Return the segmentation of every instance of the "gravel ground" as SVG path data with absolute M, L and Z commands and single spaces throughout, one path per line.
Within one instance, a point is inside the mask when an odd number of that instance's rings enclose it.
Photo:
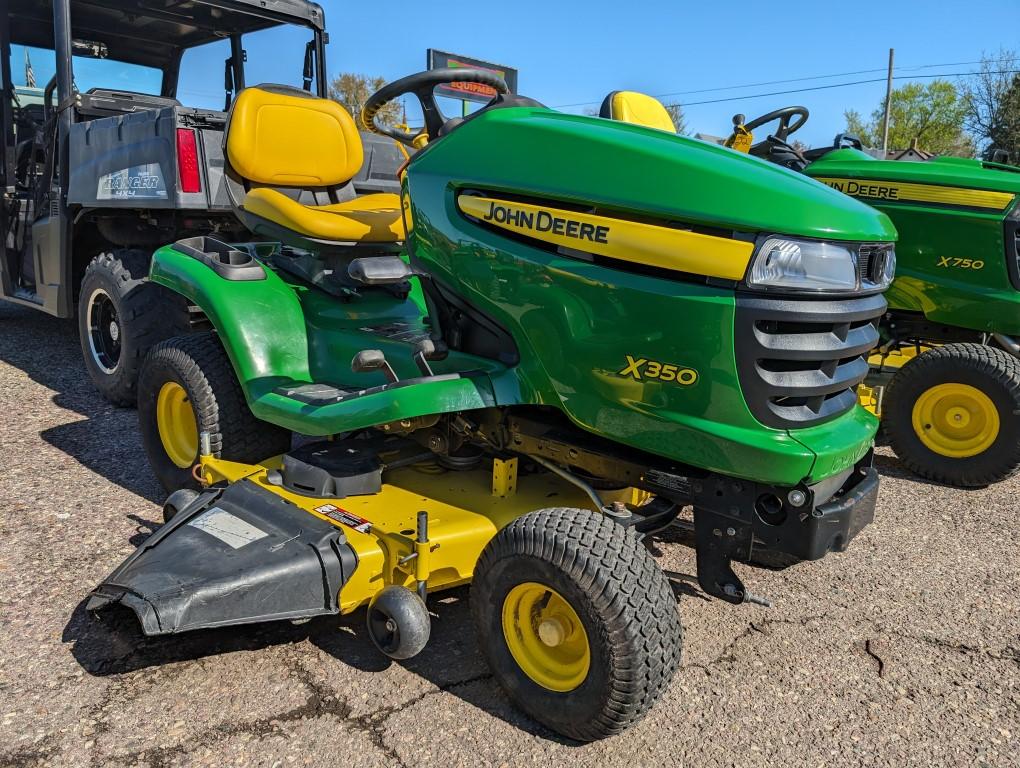
M 845 554 L 778 572 L 740 567 L 751 590 L 774 600 L 773 608 L 735 607 L 707 598 L 691 585 L 693 552 L 674 541 L 661 542 L 660 562 L 674 580 L 686 632 L 684 664 L 667 693 L 644 722 L 620 737 L 585 746 L 565 742 L 514 710 L 492 680 L 475 646 L 464 589 L 436 599 L 432 644 L 406 665 L 389 662 L 372 650 L 359 616 L 292 625 L 266 625 L 146 641 L 123 616 L 99 621 L 83 612 L 83 599 L 157 524 L 162 495 L 139 446 L 134 411 L 110 407 L 95 394 L 83 370 L 73 325 L 0 302 L 0 441 L 7 459 L 0 481 L 0 766 L 146 765 L 151 766 L 414 766 L 563 764 L 733 766 L 953 765 L 1020 766 L 1020 545 L 1017 533 L 1020 480 L 973 492 L 945 489 L 907 478 L 885 448 L 877 460 L 884 476 L 878 517 Z

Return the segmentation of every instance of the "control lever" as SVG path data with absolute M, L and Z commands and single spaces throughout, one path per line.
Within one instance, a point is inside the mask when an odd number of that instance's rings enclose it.
M 448 352 L 446 345 L 441 342 L 437 342 L 429 338 L 426 338 L 419 341 L 415 346 L 413 357 L 415 363 L 424 376 L 435 376 L 434 372 L 428 362 L 430 360 L 439 360 L 443 359 L 447 356 Z
M 395 383 L 399 381 L 398 377 L 382 351 L 377 349 L 367 349 L 359 352 L 355 355 L 352 361 L 351 366 L 352 371 L 356 373 L 361 373 L 379 370 L 383 370 L 387 378 L 391 383 Z
M 436 343 L 429 339 L 423 339 L 414 346 L 414 353 L 412 357 L 414 361 L 423 376 L 435 376 L 436 374 L 427 361 L 436 359 Z

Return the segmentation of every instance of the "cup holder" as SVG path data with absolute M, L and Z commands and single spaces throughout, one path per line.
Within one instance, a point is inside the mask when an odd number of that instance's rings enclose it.
M 237 249 L 228 244 L 208 236 L 199 236 L 180 240 L 174 243 L 172 248 L 206 264 L 226 280 L 265 280 L 265 270 L 249 251 Z

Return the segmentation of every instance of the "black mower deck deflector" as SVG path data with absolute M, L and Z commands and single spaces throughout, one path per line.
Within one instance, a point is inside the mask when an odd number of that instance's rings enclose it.
M 93 591 L 86 608 L 93 611 L 117 601 L 135 611 L 146 635 L 170 634 L 201 628 L 339 613 L 337 595 L 358 562 L 341 530 L 244 479 L 224 489 L 205 492 L 171 519 Z

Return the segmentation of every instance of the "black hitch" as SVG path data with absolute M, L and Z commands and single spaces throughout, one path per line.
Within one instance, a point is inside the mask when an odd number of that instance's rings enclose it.
M 855 536 L 873 520 L 879 482 L 870 451 L 854 468 L 841 477 L 811 486 L 799 485 L 793 488 L 779 488 L 717 476 L 696 480 L 691 484 L 699 584 L 706 593 L 735 604 L 750 602 L 768 605 L 768 601 L 748 592 L 732 568 L 732 561 L 750 561 L 756 549 L 781 553 L 799 560 L 816 560 L 831 552 L 843 552 Z M 841 484 L 834 494 L 832 486 L 835 482 Z
M 735 604 L 743 603 L 748 596 L 742 582 L 731 567 L 731 560 L 748 560 L 753 544 L 753 527 L 750 521 L 732 513 L 740 508 L 734 508 L 729 515 L 700 507 L 695 507 L 694 511 L 697 573 L 699 584 L 706 593 Z

